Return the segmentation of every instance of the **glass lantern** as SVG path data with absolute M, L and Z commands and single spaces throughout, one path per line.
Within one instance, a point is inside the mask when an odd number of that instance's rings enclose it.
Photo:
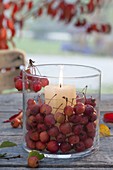
M 99 117 L 100 113 L 99 108 L 100 99 L 101 79 L 101 72 L 96 68 L 88 66 L 83 65 L 67 64 L 44 64 L 42 65 L 37 65 L 29 72 L 28 70 L 23 71 L 23 96 L 24 128 L 24 139 L 23 146 L 25 150 L 29 151 L 33 150 L 37 150 L 45 155 L 45 157 L 54 158 L 80 158 L 85 156 L 99 149 Z

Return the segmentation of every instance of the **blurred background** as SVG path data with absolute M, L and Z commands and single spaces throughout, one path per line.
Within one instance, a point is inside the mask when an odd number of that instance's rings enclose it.
M 27 62 L 30 58 L 35 61 L 39 64 L 46 63 L 67 63 L 80 64 L 92 66 L 97 68 L 101 70 L 102 74 L 102 84 L 101 93 L 113 93 L 113 78 L 112 74 L 113 70 L 113 33 L 111 28 L 110 33 L 105 33 L 96 31 L 89 33 L 85 32 L 86 27 L 75 27 L 74 22 L 66 23 L 58 19 L 58 16 L 52 17 L 45 12 L 39 17 L 31 17 L 31 15 L 27 16 L 25 13 L 26 21 L 22 30 L 21 31 L 17 29 L 16 36 L 14 37 L 14 41 L 18 49 L 22 49 L 26 52 Z M 112 29 L 113 24 L 112 20 L 113 12 L 113 0 L 103 0 L 103 5 L 89 15 L 84 14 L 89 23 L 106 23 L 110 25 Z M 77 2 L 77 0 L 67 0 L 64 2 L 71 4 Z M 85 0 L 81 3 L 88 4 L 89 0 Z M 35 0 L 34 3 L 40 2 L 40 0 Z M 46 0 L 47 2 L 51 2 L 51 0 Z M 95 0 L 95 3 L 100 1 Z M 80 18 L 84 19 L 83 16 Z M 62 2 L 60 1 L 58 0 L 58 2 Z

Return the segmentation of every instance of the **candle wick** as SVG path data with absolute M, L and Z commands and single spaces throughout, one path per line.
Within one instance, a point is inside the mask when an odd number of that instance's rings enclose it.
M 60 89 L 62 87 L 61 83 L 60 85 Z

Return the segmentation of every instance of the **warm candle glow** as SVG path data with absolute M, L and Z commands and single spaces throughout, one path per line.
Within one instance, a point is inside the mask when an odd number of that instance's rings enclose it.
M 63 86 L 63 67 L 65 66 L 61 65 L 60 68 L 59 81 L 59 85 L 60 87 Z

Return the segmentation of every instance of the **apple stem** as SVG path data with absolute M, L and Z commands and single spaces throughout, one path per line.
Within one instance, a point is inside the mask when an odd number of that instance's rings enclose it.
M 52 100 L 57 94 L 56 94 L 49 100 L 48 105 L 49 105 Z
M 57 109 L 56 107 L 56 109 L 55 113 L 58 111 L 63 104 L 62 102 Z
M 34 61 L 30 59 L 29 58 L 29 63 L 28 68 L 32 67 L 32 74 L 34 70 L 35 76 L 36 74 L 36 68 L 37 70 L 38 72 L 41 77 L 41 74 L 38 68 L 37 68 L 38 67 L 33 64 L 34 63 L 36 62 Z

